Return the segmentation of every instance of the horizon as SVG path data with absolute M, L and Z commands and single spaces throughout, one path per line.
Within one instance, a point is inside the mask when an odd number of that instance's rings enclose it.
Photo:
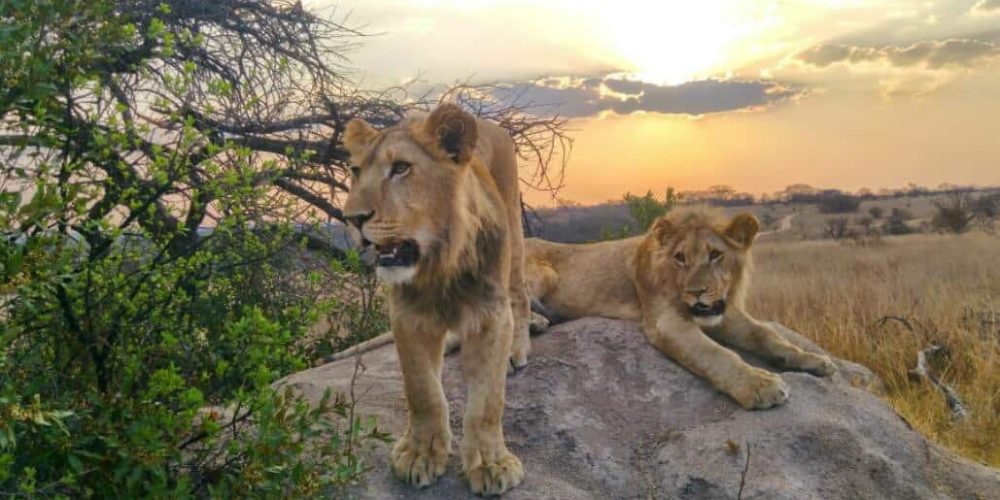
M 462 82 L 498 84 L 544 107 L 540 112 L 568 117 L 574 145 L 559 198 L 591 204 L 650 189 L 698 190 L 724 183 L 755 194 L 775 192 L 790 184 L 802 183 L 849 191 L 917 184 L 1000 185 L 1000 163 L 993 140 L 1000 134 L 995 118 L 1000 112 L 1000 0 L 975 0 L 955 2 L 884 0 L 753 2 L 746 0 L 720 0 L 692 5 L 553 0 L 530 2 L 427 0 L 313 1 L 306 4 L 370 34 L 348 55 L 356 81 L 374 89 L 402 85 L 424 90 Z M 527 190 L 524 198 L 540 207 L 557 203 L 548 193 Z

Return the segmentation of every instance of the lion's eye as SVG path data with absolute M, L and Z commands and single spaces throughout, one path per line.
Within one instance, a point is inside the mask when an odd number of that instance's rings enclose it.
M 412 165 L 410 162 L 402 161 L 395 161 L 392 165 L 390 173 L 390 176 L 398 176 L 407 173 L 410 169 Z
M 712 262 L 716 261 L 722 258 L 722 252 L 719 252 L 721 251 L 715 249 L 711 249 L 709 252 L 709 260 Z
M 683 252 L 678 252 L 673 255 L 674 260 L 679 264 L 683 266 L 686 262 L 686 258 Z
M 360 167 L 356 166 L 351 166 L 350 169 L 353 178 L 357 179 L 360 175 L 361 171 Z

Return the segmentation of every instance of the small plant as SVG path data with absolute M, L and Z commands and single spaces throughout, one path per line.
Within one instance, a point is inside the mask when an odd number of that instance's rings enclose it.
M 617 230 L 610 227 L 603 227 L 601 233 L 601 240 L 621 239 L 630 236 L 644 233 L 653 223 L 659 217 L 663 216 L 677 206 L 681 200 L 681 196 L 671 187 L 667 187 L 663 201 L 658 200 L 652 191 L 648 191 L 643 197 L 626 193 L 623 198 L 631 217 L 635 222 L 636 227 L 624 226 Z
M 872 218 L 876 220 L 882 219 L 881 218 L 883 214 L 883 210 L 882 208 L 877 206 L 872 206 L 868 211 Z
M 932 219 L 931 224 L 935 230 L 960 234 L 969 230 L 976 215 L 973 209 L 973 201 L 967 193 L 957 193 L 950 193 L 933 202 L 937 210 Z
M 855 220 L 856 224 L 864 229 L 864 234 L 867 235 L 871 234 L 875 230 L 873 226 L 874 222 L 874 218 L 867 216 L 862 216 Z
M 606 225 L 601 231 L 600 238 L 601 241 L 607 241 L 623 239 L 633 235 L 633 230 L 628 226 L 626 225 L 616 230 Z
M 995 193 L 991 194 L 985 194 L 976 199 L 973 203 L 973 211 L 981 229 L 986 232 L 991 234 L 995 234 L 995 221 L 1000 215 L 1000 193 Z
M 884 227 L 887 234 L 894 235 L 904 235 L 913 233 L 915 231 L 906 223 L 913 219 L 912 213 L 908 210 L 900 208 L 893 208 L 887 222 Z
M 848 219 L 845 217 L 834 217 L 827 219 L 824 229 L 824 233 L 831 238 L 835 240 L 839 240 L 847 236 L 848 236 L 849 226 Z
M 992 194 L 984 194 L 974 200 L 972 208 L 975 214 L 979 217 L 989 219 L 1000 217 L 1000 193 L 994 193 Z
M 645 196 L 637 196 L 630 193 L 625 194 L 623 198 L 628 208 L 630 214 L 636 222 L 638 226 L 636 233 L 645 232 L 657 218 L 667 213 L 675 207 L 679 201 L 679 195 L 676 194 L 673 188 L 668 187 L 663 201 L 658 201 L 652 191 L 648 191 Z

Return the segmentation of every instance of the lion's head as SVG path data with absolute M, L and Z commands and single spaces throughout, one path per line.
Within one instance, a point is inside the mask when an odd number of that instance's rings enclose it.
M 739 306 L 749 264 L 749 249 L 759 229 L 758 220 L 751 213 L 741 213 L 728 220 L 708 209 L 688 209 L 673 212 L 656 220 L 646 235 L 637 255 L 637 279 L 646 293 L 655 293 L 677 306 L 680 312 L 704 326 L 714 326 L 720 323 L 727 306 Z
M 467 187 L 469 164 L 474 158 L 474 150 L 477 140 L 477 128 L 475 119 L 455 105 L 443 104 L 425 118 L 409 120 L 378 131 L 360 118 L 347 123 L 343 141 L 351 156 L 352 182 L 344 208 L 345 219 L 349 222 L 352 236 L 364 246 L 373 245 L 377 251 L 377 275 L 389 283 L 405 283 L 411 281 L 427 263 L 449 258 L 446 246 L 461 246 L 463 242 L 455 242 L 456 234 L 449 228 L 467 221 L 454 220 L 455 200 Z

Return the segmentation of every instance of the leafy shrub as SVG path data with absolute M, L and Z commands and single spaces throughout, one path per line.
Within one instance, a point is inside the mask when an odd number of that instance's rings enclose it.
M 630 216 L 634 222 L 635 226 L 623 226 L 617 230 L 606 226 L 601 230 L 601 240 L 608 240 L 621 239 L 634 235 L 644 233 L 653 223 L 659 217 L 663 216 L 671 210 L 679 203 L 681 198 L 672 187 L 668 187 L 663 201 L 658 200 L 652 191 L 648 191 L 643 197 L 626 193 L 623 198 Z
M 633 235 L 634 231 L 630 226 L 626 225 L 617 230 L 610 227 L 606 227 L 602 228 L 600 236 L 600 241 L 609 241 L 627 238 Z
M 959 234 L 969 230 L 976 215 L 973 209 L 973 202 L 969 194 L 963 193 L 950 193 L 933 202 L 936 210 L 931 222 L 933 228 L 939 231 L 944 231 Z
M 842 194 L 824 195 L 817 203 L 817 208 L 820 213 L 849 213 L 857 211 L 861 201 L 860 198 Z
M 884 227 L 885 233 L 892 235 L 904 235 L 913 233 L 915 231 L 906 222 L 914 218 L 911 212 L 905 209 L 897 208 L 893 208 L 887 222 Z
M 302 232 L 290 222 L 303 208 L 276 196 L 269 181 L 305 162 L 308 154 L 282 148 L 263 159 L 233 136 L 252 126 L 228 115 L 231 133 L 221 133 L 212 123 L 223 103 L 255 117 L 267 116 L 261 96 L 213 72 L 226 65 L 213 58 L 233 48 L 207 44 L 197 26 L 214 22 L 220 3 L 166 2 L 160 5 L 128 2 L 35 0 L 5 2 L 0 37 L 2 183 L 0 197 L 0 436 L 0 495 L 26 497 L 313 497 L 358 480 L 366 465 L 358 460 L 358 446 L 384 437 L 371 423 L 353 418 L 352 402 L 331 394 L 315 407 L 272 384 L 286 374 L 307 367 L 317 355 L 306 333 L 317 318 L 352 301 L 328 296 L 323 274 L 296 264 L 305 249 Z M 265 14 L 244 28 L 257 29 L 268 22 L 289 22 L 303 28 L 274 33 L 309 33 L 307 15 L 258 1 L 253 9 L 240 2 L 239 15 Z M 276 78 L 311 80 L 294 43 L 284 43 L 280 58 L 252 61 Z M 363 276 L 358 256 L 323 257 L 326 272 Z M 121 86 L 139 81 L 131 90 L 151 97 L 142 110 L 131 109 Z M 379 321 L 347 322 L 351 336 L 369 336 Z M 379 302 L 367 302 L 346 316 L 380 317 Z M 167 131 L 139 118 L 157 112 Z M 271 147 L 281 139 L 272 137 L 257 143 Z M 173 9 L 189 9 L 187 19 Z
M 262 281 L 289 277 L 272 263 L 276 255 L 297 247 L 291 231 L 265 237 L 240 229 L 241 223 L 229 219 L 189 253 L 171 254 L 165 251 L 170 242 L 147 235 L 116 238 L 121 244 L 101 255 L 61 235 L 47 234 L 2 240 L 6 319 L 0 337 L 5 348 L 0 364 L 0 490 L 32 494 L 148 496 L 223 493 L 246 495 L 315 495 L 321 488 L 355 481 L 363 466 L 345 444 L 382 436 L 369 424 L 346 422 L 339 429 L 331 423 L 348 413 L 350 402 L 333 398 L 315 408 L 269 385 L 283 375 L 306 367 L 311 360 L 301 340 L 307 328 L 329 303 L 313 294 L 293 294 L 291 287 L 262 287 Z M 202 409 L 208 406 L 232 410 L 229 415 L 205 419 Z M 236 440 L 234 425 L 240 422 L 253 422 Z M 319 277 L 306 275 L 296 277 L 307 282 Z
M 856 219 L 855 222 L 858 226 L 860 226 L 865 230 L 865 234 L 870 234 L 875 231 L 874 224 L 874 219 L 869 216 L 863 216 Z
M 827 219 L 824 229 L 824 233 L 831 238 L 835 240 L 839 240 L 847 236 L 848 236 L 849 224 L 847 217 L 834 217 Z
M 639 196 L 628 193 L 623 197 L 630 214 L 637 224 L 636 233 L 641 233 L 648 229 L 657 218 L 667 213 L 670 209 L 670 199 L 663 202 L 658 201 L 652 191 L 648 191 L 644 196 Z
M 995 221 L 1000 215 L 1000 193 L 994 193 L 990 194 L 983 194 L 973 201 L 972 208 L 975 218 L 978 222 L 981 229 L 990 234 L 995 234 Z

